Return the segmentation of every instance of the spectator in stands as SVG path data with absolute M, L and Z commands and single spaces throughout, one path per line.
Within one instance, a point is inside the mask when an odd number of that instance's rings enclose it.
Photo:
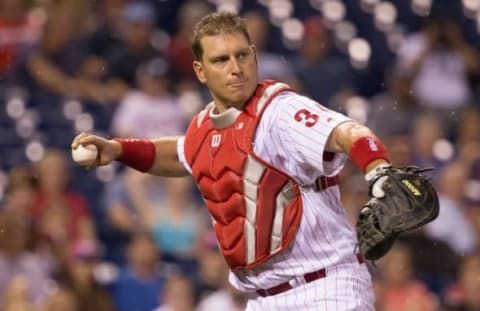
M 125 175 L 130 174 L 130 170 L 125 169 L 120 176 L 106 185 L 105 190 L 105 197 L 104 197 L 106 212 L 109 223 L 120 234 L 126 234 L 127 236 L 135 232 L 139 228 L 144 228 L 144 225 L 141 223 L 141 219 L 138 214 L 138 211 L 128 197 L 125 191 Z
M 160 267 L 159 252 L 151 235 L 145 232 L 138 232 L 132 236 L 127 251 L 128 264 L 122 266 L 118 277 L 112 285 L 112 293 L 115 304 L 118 311 L 150 311 L 162 303 L 161 299 L 166 277 Z
M 243 293 L 237 290 L 229 283 L 227 278 L 225 278 L 225 281 L 222 287 L 216 291 L 208 295 L 200 301 L 196 310 L 197 311 L 207 311 L 216 309 L 221 310 L 238 311 L 245 310 L 246 306 L 246 295 Z
M 473 311 L 480 310 L 480 251 L 477 251 L 463 258 L 458 271 L 457 283 L 451 286 L 446 295 L 446 303 L 447 307 L 446 310 L 451 311 Z
M 386 138 L 386 144 L 390 151 L 391 156 L 393 165 L 400 167 L 409 165 L 413 162 L 412 158 L 414 153 L 412 149 L 414 148 L 413 146 L 411 134 L 401 135 L 392 135 Z
M 138 188 L 137 182 L 141 184 L 142 190 L 142 196 L 144 200 L 147 200 L 149 205 L 158 207 L 162 205 L 166 197 L 165 190 L 165 179 L 158 177 L 148 177 L 132 169 L 127 168 L 114 180 L 106 185 L 104 201 L 109 224 L 114 230 L 116 239 L 109 242 L 107 246 L 112 256 L 112 260 L 118 264 L 123 264 L 125 261 L 126 248 L 129 240 L 132 234 L 139 230 L 150 230 L 144 220 L 145 218 L 141 216 L 142 209 L 136 205 L 136 201 L 128 194 L 134 191 L 128 189 L 128 184 L 134 184 L 134 189 Z
M 216 240 L 213 231 L 211 230 L 202 235 L 202 246 L 200 249 L 197 257 L 199 262 L 199 267 L 197 273 L 193 278 L 196 296 L 196 302 L 200 301 L 209 295 L 223 288 L 225 283 L 228 278 L 228 267 L 220 254 Z
M 101 81 L 106 78 L 103 62 L 98 58 L 92 56 L 88 39 L 91 31 L 89 25 L 91 18 L 88 1 L 67 1 L 48 6 L 48 17 L 40 43 L 27 53 L 25 63 L 27 75 L 22 83 L 29 83 L 31 78 L 34 83 L 35 90 L 40 93 L 40 98 L 47 101 L 58 101 L 58 97 L 77 98 L 101 103 L 116 101 L 125 91 L 125 86 L 116 80 Z
M 192 198 L 192 184 L 190 179 L 186 178 L 178 178 L 168 182 L 165 186 L 167 195 L 163 204 L 159 206 L 153 206 L 137 204 L 140 208 L 144 209 L 141 214 L 152 233 L 158 246 L 162 251 L 164 260 L 170 263 L 178 265 L 186 275 L 195 273 L 197 266 L 196 262 L 201 238 L 206 230 L 208 219 L 205 213 L 197 206 Z M 136 195 L 132 193 L 131 197 L 142 200 L 138 196 L 142 194 L 141 188 L 132 184 L 129 189 L 133 191 Z
M 240 311 L 245 310 L 246 304 L 246 299 L 245 294 L 239 292 L 230 285 L 226 284 L 224 288 L 217 291 L 211 294 L 206 297 L 200 303 L 197 309 L 199 311 L 205 311 L 212 310 L 216 308 L 223 310 Z
M 342 179 L 341 189 L 342 197 L 342 202 L 347 212 L 348 218 L 351 224 L 355 225 L 358 218 L 358 214 L 360 210 L 364 203 L 368 201 L 368 185 L 362 175 L 349 172 L 347 176 Z
M 455 130 L 456 138 L 456 144 L 455 148 L 458 152 L 458 158 L 472 165 L 477 161 L 480 160 L 480 110 L 478 107 L 470 106 L 461 111 L 459 115 Z
M 99 262 L 101 251 L 98 245 L 89 241 L 75 243 L 71 252 L 67 266 L 65 278 L 68 285 L 76 299 L 79 303 L 76 311 L 113 311 L 114 307 L 113 302 L 109 294 L 96 279 L 94 275 L 95 268 Z
M 42 21 L 34 18 L 30 15 L 29 6 L 25 0 L 5 0 L 0 2 L 0 37 L 2 38 L 0 42 L 0 76 L 2 80 L 15 69 L 20 51 L 24 46 L 34 44 L 40 39 L 42 25 Z
M 136 76 L 139 86 L 127 93 L 114 115 L 112 125 L 112 132 L 119 137 L 156 137 L 160 135 L 178 135 L 182 133 L 186 124 L 186 115 L 179 105 L 177 97 L 170 92 L 168 77 L 169 66 L 166 60 L 160 56 L 139 65 Z M 107 185 L 105 198 L 108 217 L 114 228 L 127 235 L 136 230 L 139 226 L 145 229 L 151 228 L 151 219 L 142 217 L 143 210 L 130 195 L 136 193 L 128 185 L 135 189 L 139 188 L 136 182 L 140 182 L 142 187 L 139 194 L 148 205 L 155 209 L 159 209 L 164 205 L 165 199 L 169 194 L 162 189 L 174 189 L 165 185 L 173 181 L 160 178 L 147 177 L 131 169 L 126 169 L 121 176 Z M 125 247 L 120 240 L 115 246 L 120 250 Z M 122 257 L 117 255 L 118 260 L 122 261 Z M 147 219 L 150 225 L 143 223 Z
M 466 42 L 458 25 L 454 20 L 434 16 L 425 22 L 420 32 L 412 34 L 405 39 L 398 51 L 398 64 L 409 70 L 413 80 L 412 85 L 413 94 L 418 98 L 419 104 L 426 108 L 439 112 L 445 122 L 449 122 L 451 111 L 469 104 L 473 94 L 470 80 L 479 75 L 480 71 L 480 64 L 477 52 Z
M 469 209 L 469 218 L 471 221 L 475 231 L 477 239 L 477 249 L 480 249 L 480 153 L 475 153 L 475 159 L 466 162 L 469 163 L 469 174 L 466 191 Z M 472 140 L 472 145 L 476 145 L 476 138 Z M 478 126 L 472 124 L 471 127 Z
M 136 173 L 132 170 L 126 169 L 120 177 L 107 184 L 105 191 L 105 205 L 110 225 L 123 234 L 129 235 L 140 229 L 146 229 L 146 226 L 142 223 L 142 219 L 139 215 L 139 211 L 133 204 L 125 190 L 125 181 L 128 175 Z M 162 187 L 158 187 L 158 183 L 156 179 L 151 179 L 151 187 L 149 183 L 144 190 L 153 194 L 148 196 L 153 200 L 157 198 L 163 198 L 163 192 L 158 189 L 152 190 L 152 186 L 161 190 Z
M 378 310 L 391 311 L 432 311 L 437 310 L 438 304 L 437 298 L 430 292 L 426 285 L 420 281 L 415 279 L 412 263 L 412 252 L 407 245 L 397 242 L 389 252 L 382 260 L 380 268 L 381 276 L 381 285 L 383 288 L 380 292 L 384 296 L 377 298 L 381 304 Z
M 191 47 L 190 39 L 194 26 L 200 19 L 202 17 L 211 11 L 211 9 L 205 1 L 194 0 L 184 1 L 177 14 L 177 29 L 175 33 L 172 37 L 167 52 L 169 61 L 172 65 L 177 81 L 197 85 L 198 81 L 192 67 L 192 63 L 194 59 Z
M 123 22 L 122 14 L 128 1 L 129 0 L 109 0 L 107 1 L 97 1 L 95 10 L 96 16 L 96 27 L 89 39 L 89 44 L 93 54 L 103 59 L 106 59 L 111 51 L 117 48 L 121 45 L 121 39 L 120 35 Z
M 472 171 L 471 170 L 472 175 L 472 179 L 479 181 L 480 181 L 480 159 L 476 159 L 471 165 Z
M 419 108 L 415 98 L 412 94 L 411 89 L 411 82 L 409 77 L 403 68 L 396 66 L 387 72 L 385 79 L 386 90 L 382 93 L 376 95 L 371 99 L 370 104 L 367 125 L 374 130 L 377 135 L 386 140 L 390 135 L 403 135 L 411 133 L 411 118 L 419 113 Z
M 154 309 L 153 311 L 189 311 L 198 310 L 194 308 L 194 293 L 192 284 L 190 280 L 186 277 L 179 275 L 173 275 L 168 278 L 166 282 L 164 291 L 162 293 L 163 297 L 162 298 L 163 303 L 159 307 Z M 215 306 L 215 309 L 220 310 L 220 306 Z M 231 310 L 229 309 L 222 309 L 225 310 Z
M 8 287 L 5 291 L 5 298 L 3 303 L 0 309 L 2 311 L 27 311 L 34 310 L 36 306 L 32 303 L 30 294 L 31 288 L 30 289 L 31 283 L 23 276 L 17 276 L 12 279 L 8 285 Z
M 454 281 L 458 265 L 460 261 L 460 257 L 444 241 L 432 238 L 426 235 L 423 230 L 418 230 L 400 237 L 400 241 L 408 245 L 410 249 L 414 251 L 412 258 L 413 265 L 416 277 L 427 285 L 431 291 L 437 295 L 441 295 L 448 286 Z M 438 260 L 439 257 L 443 260 Z
M 425 226 L 425 231 L 430 237 L 444 241 L 460 256 L 467 255 L 473 251 L 477 243 L 474 229 L 471 222 L 467 216 L 465 196 L 465 192 L 466 182 L 469 175 L 469 167 L 465 163 L 457 161 L 447 165 L 441 172 L 436 189 L 438 190 L 440 207 L 440 213 L 436 220 Z
M 96 242 L 97 240 L 95 227 L 89 210 L 89 206 L 84 196 L 69 186 L 69 169 L 66 156 L 61 150 L 50 149 L 45 152 L 44 158 L 38 163 L 37 169 L 37 173 L 39 185 L 35 198 L 35 202 L 32 208 L 32 217 L 34 224 L 36 233 L 44 244 L 54 256 L 59 265 L 64 265 L 68 260 L 69 252 L 76 241 L 89 241 Z
M 8 287 L 15 292 L 16 284 L 10 285 L 11 282 L 21 277 L 26 284 L 23 284 L 21 292 L 28 291 L 27 295 L 30 303 L 35 304 L 41 303 L 46 294 L 45 289 L 54 267 L 48 255 L 41 252 L 33 245 L 33 240 L 32 231 L 27 220 L 18 214 L 9 212 L 5 212 L 0 215 L 0 228 L 2 228 L 2 234 L 0 234 L 0 306 L 4 306 Z
M 477 244 L 475 249 L 480 249 L 480 199 L 479 201 L 477 197 L 477 200 L 475 200 L 469 204 L 468 212 L 467 214 L 472 224 L 472 226 L 474 230 Z
M 259 11 L 247 11 L 243 16 L 246 22 L 248 31 L 256 50 L 259 64 L 259 80 L 270 79 L 281 81 L 296 89 L 300 88 L 299 82 L 297 81 L 292 67 L 288 60 L 283 56 L 276 53 L 270 52 L 267 50 L 268 40 L 271 39 L 270 26 L 268 22 L 268 17 L 263 14 Z
M 155 10 L 152 4 L 146 1 L 132 1 L 127 4 L 122 13 L 122 25 L 121 34 L 122 44 L 107 57 L 109 64 L 109 70 L 112 77 L 130 88 L 136 86 L 136 72 L 140 64 L 157 57 L 161 56 L 162 52 L 157 49 L 152 43 L 152 37 L 156 28 L 156 15 Z
M 304 20 L 304 33 L 303 42 L 298 55 L 292 59 L 292 66 L 304 92 L 323 105 L 331 107 L 331 100 L 337 95 L 341 93 L 350 93 L 354 89 L 353 80 L 353 75 L 348 61 L 342 57 L 334 55 L 332 50 L 330 34 L 319 17 L 314 16 Z
M 112 130 L 118 137 L 148 137 L 152 138 L 161 135 L 180 135 L 184 130 L 187 123 L 186 115 L 178 104 L 178 99 L 170 92 L 169 74 L 170 69 L 167 60 L 161 57 L 157 57 L 140 64 L 137 70 L 136 75 L 137 87 L 126 94 L 114 115 L 112 123 Z
M 9 173 L 8 178 L 8 182 L 5 189 L 5 198 L 4 203 L 0 209 L 1 212 L 12 213 L 17 214 L 29 222 L 34 202 L 35 195 L 37 188 L 37 180 L 34 176 L 33 170 L 28 166 L 22 166 L 14 167 Z
M 439 169 L 445 164 L 445 160 L 438 158 L 438 154 L 434 154 L 434 146 L 436 142 L 445 137 L 445 131 L 442 122 L 436 117 L 430 114 L 421 114 L 414 116 L 413 125 L 414 131 L 412 135 L 412 160 L 414 164 L 420 167 L 431 167 Z
M 73 293 L 70 288 L 67 287 L 62 284 L 57 284 L 58 288 L 53 289 L 45 302 L 40 309 L 40 311 L 78 311 L 78 307 L 82 302 L 77 302 Z
M 43 35 L 39 45 L 34 47 L 27 57 L 27 69 L 29 74 L 40 88 L 44 88 L 50 92 L 57 94 L 68 96 L 72 96 L 81 95 L 79 83 L 75 79 L 75 75 L 88 54 L 88 47 L 84 41 L 83 32 L 85 28 L 85 24 L 83 21 L 84 15 L 78 14 L 83 10 L 78 10 L 77 6 L 70 6 L 65 3 L 60 5 L 49 7 L 48 13 L 48 19 L 43 30 Z M 62 24 L 62 28 L 57 26 Z
M 177 95 L 179 103 L 184 113 L 188 114 L 188 120 L 201 109 L 204 102 L 211 99 L 204 85 L 199 83 L 192 68 L 193 54 L 191 48 L 191 44 L 190 37 L 193 31 L 193 27 L 199 19 L 212 10 L 212 7 L 205 1 L 193 0 L 189 0 L 182 3 L 176 15 L 176 30 L 172 35 L 166 52 L 169 63 L 172 69 L 171 71 L 172 75 L 171 80 L 173 83 L 173 90 Z
M 378 273 L 372 273 L 372 285 L 374 293 L 375 300 L 374 305 L 374 310 L 379 311 L 386 311 L 383 306 L 385 305 L 384 299 L 385 297 L 385 291 L 386 289 L 381 279 L 377 274 Z
M 178 104 L 178 99 L 170 91 L 168 78 L 169 66 L 165 58 L 157 57 L 140 65 L 137 71 L 138 88 L 131 90 L 125 97 L 113 117 L 112 128 L 113 133 L 119 137 L 149 137 L 153 138 L 162 135 L 174 136 L 182 133 L 186 125 L 187 116 Z M 161 210 L 170 196 L 170 190 L 175 192 L 175 186 L 168 186 L 169 182 L 175 184 L 172 180 L 148 177 L 133 170 L 127 168 L 120 178 L 107 185 L 107 211 L 112 225 L 116 228 L 127 234 L 135 230 L 137 226 L 141 226 L 145 229 L 151 229 L 157 218 Z M 149 216 L 145 215 L 145 207 L 148 211 Z M 159 183 L 163 185 L 159 188 Z

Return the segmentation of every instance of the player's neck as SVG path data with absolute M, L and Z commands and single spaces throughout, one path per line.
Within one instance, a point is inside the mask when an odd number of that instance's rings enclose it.
M 215 110 L 213 111 L 217 114 L 220 114 L 226 111 L 230 108 L 235 108 L 242 111 L 246 104 L 246 102 L 224 102 L 220 100 L 216 99 L 214 100 L 215 106 Z

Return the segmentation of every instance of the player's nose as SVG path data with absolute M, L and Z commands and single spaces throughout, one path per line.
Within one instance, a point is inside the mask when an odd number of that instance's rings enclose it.
M 232 57 L 230 61 L 230 72 L 233 74 L 241 74 L 243 70 L 240 63 L 239 62 L 235 57 Z

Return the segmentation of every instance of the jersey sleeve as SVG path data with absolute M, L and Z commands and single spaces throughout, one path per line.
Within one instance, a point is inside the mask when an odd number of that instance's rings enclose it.
M 189 165 L 186 160 L 184 148 L 185 142 L 185 137 L 183 136 L 177 140 L 177 154 L 179 161 L 189 173 L 190 175 L 192 172 L 191 168 Z
M 286 92 L 276 97 L 266 109 L 258 128 L 255 143 L 260 145 L 256 148 L 261 153 L 266 154 L 273 166 L 296 178 L 300 182 L 307 184 L 313 182 L 318 176 L 333 176 L 339 173 L 348 157 L 342 153 L 328 154 L 324 155 L 326 145 L 329 137 L 335 127 L 341 123 L 351 120 L 347 116 L 329 109 L 308 98 L 292 92 Z

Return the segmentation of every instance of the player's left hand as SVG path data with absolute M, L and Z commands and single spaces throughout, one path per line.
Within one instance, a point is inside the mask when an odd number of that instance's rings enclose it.
M 376 260 L 385 255 L 392 246 L 398 234 L 415 229 L 431 221 L 437 217 L 439 212 L 439 206 L 437 193 L 431 184 L 421 173 L 427 171 L 411 166 L 403 168 L 386 167 L 377 168 L 375 174 L 369 183 L 371 199 L 364 205 L 360 212 L 357 223 L 357 235 L 360 253 L 367 259 Z

